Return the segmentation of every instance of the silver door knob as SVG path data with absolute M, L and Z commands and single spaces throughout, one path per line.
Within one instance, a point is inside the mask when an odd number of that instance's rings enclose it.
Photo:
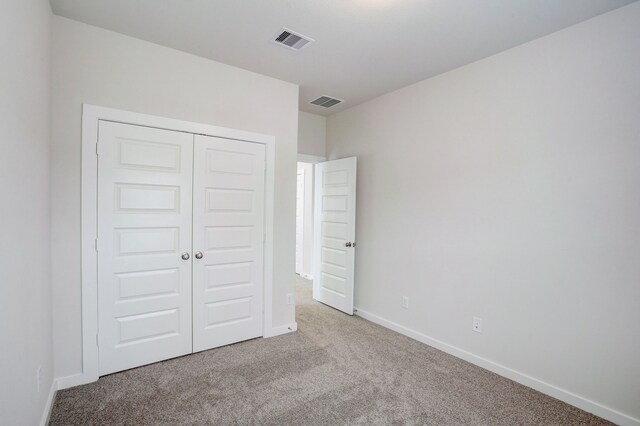
M 195 258 L 198 259 L 202 259 L 203 257 L 203 253 L 199 251 L 195 254 Z
M 181 258 L 184 260 L 189 260 L 190 256 L 189 253 L 185 252 L 183 254 L 182 252 Z
M 346 242 L 345 245 L 345 247 L 351 247 L 352 245 L 352 243 L 350 242 Z

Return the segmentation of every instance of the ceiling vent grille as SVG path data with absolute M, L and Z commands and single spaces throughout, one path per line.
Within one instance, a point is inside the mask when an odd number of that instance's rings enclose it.
M 303 35 L 290 30 L 286 28 L 283 28 L 282 32 L 274 38 L 274 43 L 278 44 L 285 47 L 298 51 L 306 47 L 315 41 L 309 37 Z
M 343 102 L 343 101 L 338 99 L 329 97 L 330 96 L 322 96 L 310 102 L 310 104 L 328 108 Z

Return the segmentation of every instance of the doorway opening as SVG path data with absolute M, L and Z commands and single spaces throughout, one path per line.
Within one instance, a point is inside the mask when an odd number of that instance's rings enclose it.
M 300 305 L 314 300 L 353 316 L 355 255 L 356 185 L 357 157 L 350 157 L 330 161 L 322 160 L 312 162 L 299 154 L 297 172 L 296 250 L 296 304 Z
M 297 302 L 310 295 L 313 281 L 313 249 L 314 227 L 314 164 L 309 162 L 299 161 L 297 164 L 296 209 L 296 257 L 295 262 L 296 284 L 296 298 Z

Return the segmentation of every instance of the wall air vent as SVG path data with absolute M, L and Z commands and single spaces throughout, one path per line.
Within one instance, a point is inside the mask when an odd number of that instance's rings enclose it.
M 330 96 L 322 96 L 310 102 L 310 104 L 328 108 L 343 102 L 343 101 L 338 99 L 329 97 Z
M 284 29 L 277 35 L 273 41 L 275 43 L 288 48 L 298 51 L 306 47 L 315 41 L 309 37 L 303 35 L 290 30 L 286 28 L 282 28 Z

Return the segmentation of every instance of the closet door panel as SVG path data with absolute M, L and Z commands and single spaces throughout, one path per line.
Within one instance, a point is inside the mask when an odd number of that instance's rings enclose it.
M 186 354 L 192 352 L 192 325 L 191 260 L 182 260 L 182 252 L 191 254 L 192 218 L 192 181 L 193 135 L 189 134 L 125 124 L 101 121 L 99 125 L 98 160 L 98 268 L 99 364 L 102 375 Z
M 193 271 L 193 320 L 194 352 L 262 336 L 262 324 L 264 221 L 265 147 L 260 144 L 196 135 L 194 146 L 193 217 L 193 254 L 202 253 L 202 258 L 194 258 Z

